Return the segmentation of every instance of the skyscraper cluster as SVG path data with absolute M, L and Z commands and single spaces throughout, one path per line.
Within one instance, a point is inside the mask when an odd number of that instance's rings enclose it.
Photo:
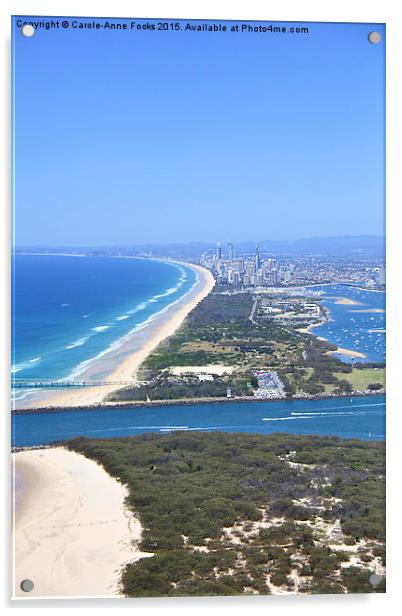
M 289 282 L 291 279 L 291 272 L 290 268 L 285 269 L 279 265 L 276 259 L 269 258 L 264 260 L 261 257 L 258 245 L 256 246 L 254 255 L 236 257 L 233 243 L 228 243 L 227 250 L 224 255 L 220 242 L 217 242 L 214 256 L 206 255 L 202 256 L 201 263 L 206 267 L 214 271 L 218 282 L 226 284 L 238 289 L 242 288 L 262 286 L 276 286 L 280 284 Z

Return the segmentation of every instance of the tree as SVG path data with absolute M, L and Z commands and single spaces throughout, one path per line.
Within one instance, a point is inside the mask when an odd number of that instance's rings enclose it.
M 368 384 L 367 388 L 368 390 L 377 391 L 383 389 L 383 384 L 379 383 L 370 383 L 372 384 Z
M 334 393 L 350 393 L 354 390 L 350 382 L 344 379 L 342 379 L 338 381 L 338 385 L 336 389 L 335 388 Z

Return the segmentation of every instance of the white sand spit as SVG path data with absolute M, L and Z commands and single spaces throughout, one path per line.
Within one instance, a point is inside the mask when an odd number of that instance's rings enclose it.
M 118 596 L 120 576 L 124 564 L 152 555 L 140 551 L 138 547 L 142 529 L 139 520 L 123 505 L 128 491 L 126 487 L 108 475 L 101 465 L 83 456 L 60 447 L 25 451 L 13 454 L 13 466 L 23 479 L 25 486 L 15 518 L 13 537 L 14 553 L 14 597 L 97 596 Z M 23 578 L 34 581 L 34 589 L 29 593 L 25 593 L 19 588 Z

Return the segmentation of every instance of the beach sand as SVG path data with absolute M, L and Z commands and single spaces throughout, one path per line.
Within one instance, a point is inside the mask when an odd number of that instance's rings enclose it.
M 310 324 L 309 326 L 302 328 L 298 328 L 297 331 L 299 331 L 301 333 L 311 333 L 311 330 L 324 324 L 327 322 L 327 319 L 323 319 L 316 323 Z M 315 337 L 319 338 L 318 336 Z
M 167 316 L 163 315 L 155 326 L 149 326 L 149 335 L 137 350 L 128 354 L 103 380 L 136 383 L 136 375 L 139 367 L 151 352 L 164 340 L 173 335 L 196 305 L 210 293 L 215 283 L 213 276 L 206 268 L 185 262 L 186 267 L 190 267 L 198 274 L 198 281 L 194 289 L 187 296 L 168 311 Z M 62 389 L 58 391 L 52 390 L 34 401 L 30 400 L 24 401 L 18 404 L 18 408 L 66 407 L 87 406 L 101 404 L 106 396 L 113 391 L 122 387 L 123 385 L 107 385 L 102 386 Z M 83 374 L 79 379 L 85 379 Z
M 356 351 L 351 350 L 338 347 L 336 350 L 327 351 L 323 354 L 329 355 L 336 354 L 340 354 L 356 358 L 360 358 L 362 359 L 366 357 L 363 353 Z M 300 328 L 298 331 L 302 333 L 312 333 L 311 330 L 313 328 L 323 324 L 322 321 L 321 323 L 313 324 L 305 328 Z M 317 339 L 323 341 L 328 342 L 327 338 L 320 336 L 316 336 Z
M 83 456 L 60 447 L 17 452 L 13 454 L 13 467 L 24 479 L 25 487 L 15 516 L 13 536 L 14 554 L 14 597 L 95 596 L 118 596 L 118 587 L 121 570 L 125 564 L 153 554 L 140 552 L 137 546 L 142 530 L 139 520 L 124 507 L 127 488 L 108 475 L 101 465 Z M 34 590 L 25 594 L 19 587 L 23 578 L 34 581 Z
M 341 354 L 356 358 L 364 358 L 366 357 L 363 353 L 356 351 L 351 350 L 338 347 L 336 350 L 326 352 L 327 355 L 337 354 Z

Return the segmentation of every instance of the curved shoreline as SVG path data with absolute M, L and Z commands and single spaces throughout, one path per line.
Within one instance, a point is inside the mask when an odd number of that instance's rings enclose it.
M 306 327 L 297 329 L 300 333 L 311 335 L 318 339 L 329 343 L 337 347 L 336 349 L 324 352 L 325 355 L 342 355 L 348 357 L 363 359 L 367 359 L 367 356 L 361 352 L 340 347 L 326 338 L 317 334 L 312 331 L 313 329 L 324 325 L 332 320 L 330 310 L 328 306 L 324 306 L 323 309 L 323 317 L 319 322 L 310 324 Z M 360 305 L 360 303 L 353 300 L 349 300 L 348 298 L 341 298 L 335 301 L 335 304 L 346 305 Z
M 18 508 L 14 515 L 13 541 L 14 551 L 13 585 L 15 597 L 106 596 L 119 596 L 120 575 L 125 564 L 154 554 L 141 552 L 138 547 L 142 531 L 141 523 L 126 507 L 127 488 L 109 475 L 102 466 L 78 453 L 54 446 L 45 449 L 27 450 L 12 454 L 13 467 L 23 477 L 25 486 Z M 20 581 L 27 578 L 34 582 L 34 589 L 27 594 L 20 589 Z
M 105 380 L 126 382 L 131 380 L 135 385 L 137 372 L 139 367 L 150 353 L 164 340 L 172 335 L 180 326 L 195 306 L 211 292 L 215 284 L 215 280 L 210 272 L 201 266 L 190 263 L 166 259 L 162 261 L 188 267 L 197 273 L 197 280 L 191 289 L 183 296 L 168 306 L 151 320 L 118 348 L 118 354 L 122 356 L 118 363 L 110 369 Z M 78 405 L 83 406 L 101 404 L 106 395 L 120 388 L 120 385 L 109 385 L 105 386 L 86 387 L 79 390 L 69 390 L 42 392 L 36 400 L 23 400 L 15 405 L 15 410 L 33 407 L 38 408 L 42 407 L 57 406 L 69 407 Z M 136 342 L 135 334 L 145 339 L 137 341 L 139 347 L 135 349 L 131 348 Z M 105 356 L 104 363 L 111 359 Z

